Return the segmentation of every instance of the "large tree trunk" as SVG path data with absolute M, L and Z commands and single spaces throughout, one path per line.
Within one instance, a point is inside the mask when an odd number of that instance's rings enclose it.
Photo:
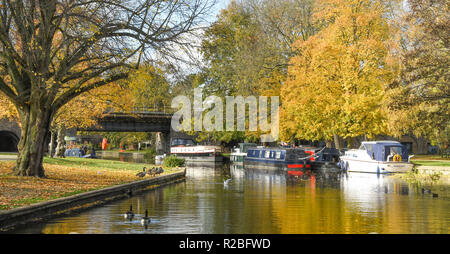
M 19 110 L 19 113 L 21 121 L 21 138 L 18 145 L 19 154 L 14 171 L 16 175 L 25 176 L 32 176 L 43 177 L 45 176 L 42 161 L 43 163 L 44 152 L 46 144 L 46 136 L 50 126 L 51 113 L 50 109 L 46 107 L 44 103 L 31 103 L 32 106 Z
M 335 147 L 337 149 L 342 149 L 344 144 L 343 139 L 336 134 L 333 134 Z

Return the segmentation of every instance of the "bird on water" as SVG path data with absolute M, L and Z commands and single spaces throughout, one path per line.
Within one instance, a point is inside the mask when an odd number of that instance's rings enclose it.
M 134 214 L 132 210 L 132 205 L 130 205 L 130 210 L 128 211 L 124 214 L 124 218 L 127 219 L 131 220 L 134 216 Z
M 149 216 L 148 218 L 148 211 L 146 208 L 145 212 L 145 216 L 141 219 L 141 223 L 143 226 L 147 226 L 150 222 L 151 221 Z

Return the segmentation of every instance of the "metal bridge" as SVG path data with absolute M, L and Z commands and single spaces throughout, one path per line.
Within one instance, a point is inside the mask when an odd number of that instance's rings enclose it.
M 115 132 L 156 132 L 171 133 L 171 120 L 173 113 L 165 108 L 162 111 L 161 108 L 136 108 L 130 112 L 112 112 L 114 111 L 105 112 L 104 116 L 97 120 L 97 125 L 85 128 L 78 128 L 79 131 L 92 131 Z

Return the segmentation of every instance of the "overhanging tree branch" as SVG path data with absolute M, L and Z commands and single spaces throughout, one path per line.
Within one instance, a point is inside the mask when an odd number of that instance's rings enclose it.
M 82 87 L 78 89 L 71 89 L 65 93 L 64 93 L 55 100 L 51 109 L 55 112 L 62 106 L 64 105 L 72 99 L 83 93 L 105 85 L 125 78 L 128 77 L 128 73 L 119 73 L 121 74 L 116 74 L 111 76 L 106 79 L 101 80 Z

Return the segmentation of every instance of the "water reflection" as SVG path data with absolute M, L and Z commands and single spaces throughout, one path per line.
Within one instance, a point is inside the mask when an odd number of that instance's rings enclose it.
M 358 173 L 329 177 L 319 173 L 306 173 L 300 177 L 293 178 L 280 171 L 247 170 L 238 165 L 224 166 L 216 165 L 212 167 L 188 167 L 187 172 L 187 180 L 181 183 L 150 191 L 144 194 L 96 208 L 75 215 L 25 227 L 14 231 L 18 233 L 170 233 L 323 233 L 447 233 L 450 225 L 448 187 L 436 198 L 423 194 L 415 187 L 392 177 Z M 129 208 L 131 203 L 136 214 L 132 221 L 126 221 L 122 216 Z M 144 214 L 146 208 L 152 221 L 146 229 L 139 223 Z M 232 178 L 225 186 L 224 180 Z
M 101 153 L 103 152 L 98 152 L 97 155 L 100 159 L 111 160 L 126 162 L 135 163 L 145 163 L 149 164 L 150 163 L 154 163 L 154 161 L 147 157 L 146 157 L 144 153 L 131 153 L 107 152 Z

